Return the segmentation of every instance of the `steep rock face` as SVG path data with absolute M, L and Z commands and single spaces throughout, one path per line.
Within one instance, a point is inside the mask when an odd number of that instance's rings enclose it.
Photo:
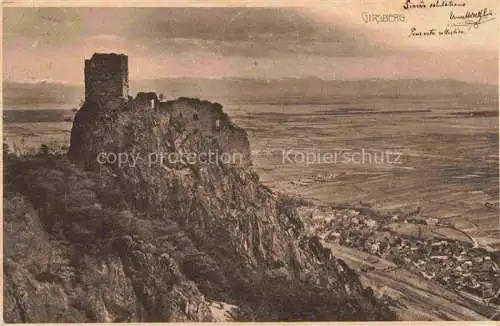
M 73 178 L 64 177 L 68 170 L 52 167 L 48 168 L 24 169 L 24 179 L 28 179 L 35 186 L 26 194 L 39 209 L 34 209 L 31 203 L 24 195 L 9 192 L 4 199 L 5 260 L 4 265 L 5 280 L 4 291 L 4 319 L 9 322 L 86 322 L 99 321 L 106 322 L 129 321 L 196 321 L 211 320 L 211 316 L 203 295 L 198 290 L 195 284 L 182 275 L 174 259 L 163 249 L 150 244 L 130 228 L 119 227 L 130 214 L 103 209 L 96 197 L 93 182 L 83 175 Z
M 68 159 L 39 159 L 35 162 L 16 162 L 8 166 L 7 188 L 34 208 L 32 221 L 40 221 L 35 229 L 39 237 L 51 239 L 39 242 L 49 248 L 58 242 L 64 253 L 59 270 L 52 266 L 35 272 L 28 270 L 29 263 L 16 261 L 19 254 L 12 255 L 12 280 L 7 285 L 8 321 L 53 321 L 70 309 L 76 310 L 60 320 L 93 321 L 185 321 L 211 320 L 207 300 L 225 301 L 240 307 L 239 318 L 263 320 L 368 320 L 394 318 L 391 313 L 367 291 L 363 289 L 355 273 L 323 247 L 317 237 L 308 235 L 297 213 L 292 199 L 272 192 L 260 182 L 251 168 L 249 144 L 245 131 L 233 124 L 220 105 L 204 101 L 183 98 L 162 104 L 156 109 L 130 101 L 118 100 L 105 103 L 86 103 L 75 116 Z M 40 281 L 32 280 L 37 274 L 49 273 L 60 278 L 45 286 L 52 291 L 59 291 L 64 299 L 54 307 L 50 316 L 41 315 L 43 308 L 23 309 L 29 300 L 19 295 L 28 284 L 41 288 Z M 42 261 L 47 254 L 42 255 L 33 261 Z M 20 214 L 14 209 L 9 215 Z
M 200 101 L 184 99 L 161 106 L 159 111 L 150 110 L 132 103 L 100 110 L 93 107 L 83 107 L 80 115 L 76 117 L 75 124 L 82 127 L 73 131 L 70 155 L 76 162 L 85 162 L 86 166 L 101 173 L 103 183 L 112 187 L 119 183 L 119 194 L 125 193 L 123 200 L 142 210 L 146 210 L 160 219 L 167 218 L 174 220 L 194 235 L 199 230 L 204 239 L 199 239 L 201 245 L 214 247 L 216 251 L 243 261 L 256 268 L 261 264 L 286 266 L 300 257 L 291 253 L 287 245 L 285 225 L 291 229 L 287 232 L 294 232 L 296 227 L 288 222 L 286 216 L 281 216 L 277 213 L 275 196 L 258 182 L 258 175 L 245 168 L 251 165 L 248 140 L 245 132 L 235 126 L 217 105 Z M 129 158 L 125 164 L 99 164 L 97 157 L 102 153 L 115 153 Z M 225 164 L 223 157 L 233 155 L 239 160 Z M 198 156 L 193 163 L 182 159 L 191 155 Z M 207 162 L 202 162 L 203 157 L 207 157 Z M 135 164 L 130 162 L 135 157 Z
M 202 246 L 225 258 L 245 262 L 245 269 L 280 268 L 291 276 L 302 276 L 308 270 L 316 270 L 308 251 L 300 248 L 301 221 L 295 219 L 294 212 L 283 214 L 278 211 L 279 199 L 258 181 L 258 176 L 248 168 L 251 164 L 246 133 L 231 122 L 218 105 L 191 99 L 181 99 L 177 101 L 164 103 L 159 110 L 150 110 L 130 102 L 114 107 L 110 106 L 104 107 L 84 106 L 74 122 L 82 128 L 73 131 L 70 155 L 76 162 L 84 161 L 89 168 L 102 174 L 101 182 L 108 184 L 120 182 L 120 194 L 125 193 L 128 198 L 122 198 L 137 208 L 150 212 L 160 220 L 166 218 L 177 221 Z M 111 152 L 129 158 L 125 164 L 98 164 L 98 155 Z M 202 162 L 197 159 L 193 162 L 179 160 L 190 155 L 209 155 L 213 153 L 211 162 Z M 228 163 L 223 158 L 224 154 L 233 155 L 243 160 Z M 83 160 L 72 154 L 79 151 L 84 155 Z M 136 157 L 135 164 L 131 162 L 131 157 Z M 85 116 L 87 110 L 93 114 Z

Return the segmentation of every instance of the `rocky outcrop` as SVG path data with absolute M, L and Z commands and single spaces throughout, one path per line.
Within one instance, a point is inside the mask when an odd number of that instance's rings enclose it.
M 97 235 L 103 229 L 95 226 L 101 224 L 103 218 L 113 222 L 112 212 L 101 210 L 97 204 L 83 205 L 65 199 L 53 201 L 44 197 L 44 203 L 56 206 L 50 209 L 51 214 L 74 212 L 65 219 L 60 216 L 47 216 L 42 213 L 48 208 L 40 206 L 41 217 L 25 197 L 19 194 L 10 194 L 4 199 L 5 215 L 5 248 L 4 273 L 5 277 L 4 296 L 4 319 L 8 322 L 85 322 L 100 321 L 105 322 L 144 321 L 206 321 L 212 319 L 207 303 L 195 284 L 183 276 L 174 259 L 165 251 L 143 240 L 132 232 L 122 232 L 115 230 L 115 234 L 104 237 Z M 64 195 L 60 177 L 48 184 L 54 186 L 47 196 Z M 73 190 L 74 195 L 92 192 L 88 187 Z M 87 226 L 77 218 L 88 218 Z M 70 225 L 72 217 L 76 219 L 76 225 Z M 116 213 L 116 218 L 123 218 L 123 214 Z M 42 186 L 34 191 L 43 191 Z M 69 211 L 64 210 L 62 206 L 67 206 Z M 94 219 L 102 213 L 102 218 Z M 36 178 L 38 174 L 29 176 Z
M 30 220 L 47 250 L 57 243 L 62 249 L 60 265 L 31 270 L 29 264 L 46 260 L 47 253 L 40 250 L 30 263 L 21 259 L 21 253 L 8 251 L 6 264 L 13 281 L 7 281 L 6 319 L 10 321 L 52 321 L 59 320 L 96 321 L 130 320 L 135 321 L 185 321 L 212 320 L 207 300 L 216 300 L 240 307 L 239 320 L 368 320 L 393 318 L 392 314 L 361 285 L 355 273 L 323 247 L 317 237 L 308 235 L 295 209 L 294 199 L 274 193 L 260 183 L 251 166 L 249 145 L 245 131 L 235 125 L 216 103 L 182 98 L 175 101 L 161 103 L 157 109 L 131 101 L 120 100 L 103 103 L 86 103 L 75 116 L 68 161 L 64 158 L 38 159 L 34 162 L 18 162 L 8 165 L 8 187 L 13 196 L 6 199 L 9 206 L 14 198 L 20 198 L 30 209 Z M 61 303 L 56 302 L 50 316 L 41 316 L 42 308 L 24 308 L 31 303 L 20 293 L 31 293 L 27 285 L 60 293 Z M 35 276 L 46 272 L 57 278 L 42 287 Z M 15 218 L 6 218 L 7 230 L 21 221 Z M 22 214 L 17 208 L 5 214 Z M 226 159 L 230 155 L 239 157 L 239 161 Z

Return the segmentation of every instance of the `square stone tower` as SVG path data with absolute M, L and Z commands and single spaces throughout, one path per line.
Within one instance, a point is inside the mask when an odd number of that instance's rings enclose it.
M 128 55 L 111 53 L 95 53 L 91 58 L 85 60 L 85 97 L 86 101 L 96 100 L 100 98 L 110 99 L 123 98 L 127 99 L 129 95 L 128 62 Z

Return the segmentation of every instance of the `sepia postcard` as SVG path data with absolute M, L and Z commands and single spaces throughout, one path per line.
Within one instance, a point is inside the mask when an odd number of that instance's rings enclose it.
M 215 1 L 102 2 L 94 1 L 2 1 L 2 207 L 3 271 L 2 318 L 5 323 L 288 322 L 380 322 L 474 321 L 498 325 L 500 315 L 499 124 L 499 45 L 498 2 L 494 0 L 336 0 L 299 2 Z

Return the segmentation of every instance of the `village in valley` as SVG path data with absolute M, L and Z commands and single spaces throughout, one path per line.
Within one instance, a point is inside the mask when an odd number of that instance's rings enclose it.
M 404 268 L 427 280 L 439 283 L 449 289 L 487 304 L 499 305 L 500 301 L 500 284 L 499 251 L 492 252 L 480 247 L 472 238 L 456 239 L 439 236 L 431 230 L 447 230 L 457 233 L 461 232 L 446 222 L 435 218 L 418 218 L 413 214 L 403 215 L 381 216 L 372 214 L 366 215 L 355 209 L 331 209 L 320 212 L 316 211 L 309 211 L 310 225 L 324 242 L 357 249 L 393 263 L 399 268 Z M 374 267 L 363 267 L 367 270 Z

